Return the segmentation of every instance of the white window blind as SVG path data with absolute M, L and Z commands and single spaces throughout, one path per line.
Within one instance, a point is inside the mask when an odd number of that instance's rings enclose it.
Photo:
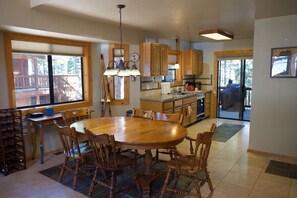
M 16 40 L 12 40 L 12 51 L 15 52 L 37 53 L 47 54 L 64 55 L 83 56 L 83 47 L 77 46 L 63 45 L 59 44 L 55 44 L 36 42 L 20 41 Z

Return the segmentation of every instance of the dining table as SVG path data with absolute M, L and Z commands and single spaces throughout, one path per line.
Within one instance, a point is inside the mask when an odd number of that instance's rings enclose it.
M 78 133 L 85 133 L 85 128 L 95 134 L 100 134 L 104 133 L 114 135 L 116 141 L 119 147 L 125 149 L 129 149 L 144 150 L 144 171 L 140 174 L 138 174 L 138 179 L 142 189 L 143 197 L 147 198 L 150 197 L 150 185 L 153 180 L 160 175 L 153 168 L 153 158 L 151 150 L 172 147 L 177 145 L 182 142 L 187 135 L 187 129 L 179 124 L 143 118 L 131 117 L 96 117 L 75 122 L 69 127 L 74 127 Z

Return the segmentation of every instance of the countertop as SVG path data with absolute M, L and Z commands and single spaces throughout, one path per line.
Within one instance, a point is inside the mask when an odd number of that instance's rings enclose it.
M 152 95 L 143 97 L 140 98 L 140 100 L 152 101 L 165 102 L 177 100 L 186 98 L 196 96 L 202 94 L 204 94 L 211 91 L 212 90 L 201 90 L 199 91 L 188 91 L 182 92 L 183 94 L 178 93 L 164 94 L 163 95 L 161 94 Z

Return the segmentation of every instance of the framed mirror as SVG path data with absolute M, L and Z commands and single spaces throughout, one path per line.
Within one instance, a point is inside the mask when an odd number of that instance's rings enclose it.
M 296 78 L 297 76 L 297 47 L 289 47 L 287 48 L 272 48 L 271 53 L 271 62 L 270 77 L 273 78 Z

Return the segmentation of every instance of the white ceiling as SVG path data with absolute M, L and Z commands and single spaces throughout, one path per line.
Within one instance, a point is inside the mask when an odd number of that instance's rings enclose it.
M 31 8 L 51 12 L 73 16 L 96 21 L 112 23 L 115 25 L 119 25 L 119 11 L 116 5 L 125 3 L 126 7 L 122 11 L 122 18 L 123 26 L 128 26 L 133 28 L 145 30 L 148 36 L 156 38 L 176 38 L 198 42 L 210 40 L 201 38 L 198 34 L 199 31 L 218 28 L 230 32 L 234 34 L 235 39 L 242 39 L 253 38 L 254 24 L 255 19 L 295 14 L 297 14 L 297 0 L 31 0 Z

